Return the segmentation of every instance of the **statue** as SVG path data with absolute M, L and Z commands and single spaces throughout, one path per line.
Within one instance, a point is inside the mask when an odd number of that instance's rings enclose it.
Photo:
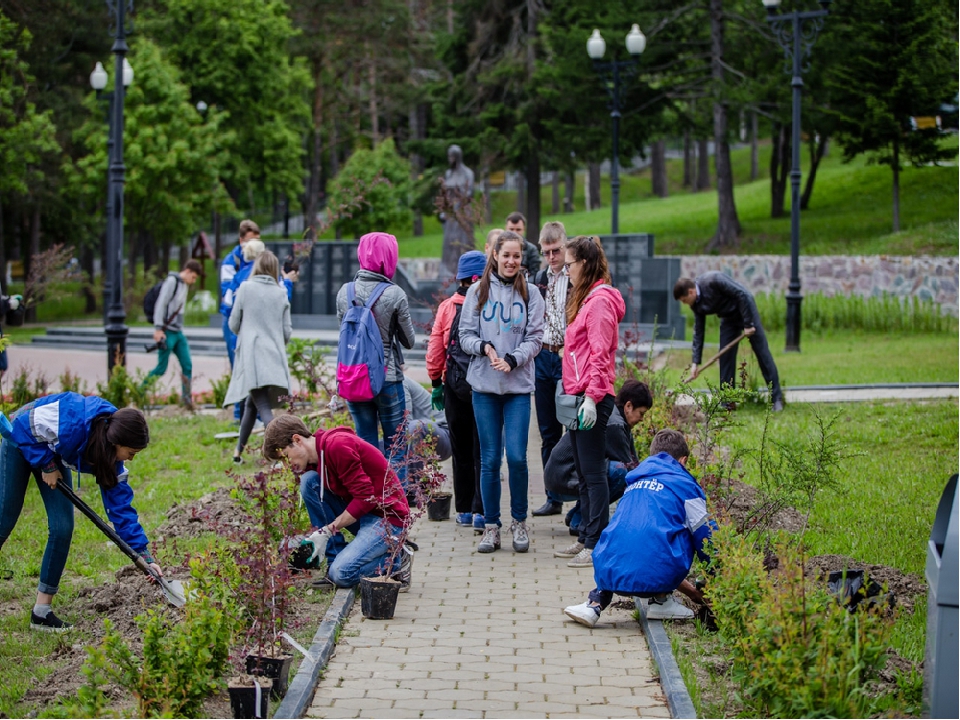
M 474 172 L 463 164 L 461 147 L 454 144 L 448 148 L 449 167 L 444 174 L 442 194 L 437 204 L 441 208 L 440 219 L 443 223 L 443 239 L 441 263 L 442 272 L 449 276 L 455 275 L 459 258 L 463 253 L 475 248 L 474 233 L 474 221 L 471 204 L 474 191 Z

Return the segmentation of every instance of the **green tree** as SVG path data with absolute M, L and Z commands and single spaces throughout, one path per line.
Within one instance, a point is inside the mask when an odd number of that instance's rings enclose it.
M 167 55 L 180 69 L 183 81 L 190 89 L 192 103 L 204 101 L 208 106 L 229 113 L 222 121 L 222 129 L 233 133 L 233 142 L 226 146 L 227 162 L 223 176 L 234 200 L 245 194 L 252 207 L 254 190 L 258 188 L 296 198 L 303 190 L 303 136 L 309 128 L 311 114 L 307 98 L 311 85 L 310 73 L 301 59 L 291 59 L 289 46 L 296 33 L 288 16 L 288 5 L 282 0 L 159 0 L 156 9 L 146 15 L 142 23 L 144 32 L 157 40 Z
M 205 220 L 213 208 L 222 209 L 227 199 L 219 178 L 227 159 L 224 150 L 232 142 L 232 133 L 222 127 L 226 113 L 211 111 L 203 119 L 190 100 L 190 91 L 180 80 L 178 71 L 153 42 L 142 38 L 132 42 L 130 59 L 136 70 L 135 81 L 127 90 L 125 106 L 124 161 L 127 169 L 124 196 L 125 218 L 130 246 L 131 273 L 135 273 L 137 257 L 142 250 L 147 270 L 155 263 L 157 248 L 163 252 L 162 264 L 168 268 L 171 245 L 186 243 L 199 222 Z M 77 142 L 89 152 L 67 168 L 73 190 L 79 196 L 94 200 L 103 196 L 108 162 L 106 154 L 106 128 L 99 105 L 92 92 L 86 101 L 91 116 L 77 134 Z
M 374 230 L 388 231 L 407 227 L 412 217 L 410 206 L 410 163 L 398 154 L 393 139 L 382 141 L 374 150 L 361 149 L 354 152 L 331 184 L 330 205 L 334 208 L 350 208 L 360 199 L 359 208 L 345 210 L 347 215 L 336 223 L 342 233 L 356 237 Z
M 844 51 L 844 61 L 836 66 L 831 82 L 838 123 L 837 140 L 847 161 L 865 153 L 872 162 L 889 165 L 893 176 L 893 231 L 900 231 L 900 203 L 899 176 L 906 160 L 917 167 L 955 157 L 955 151 L 942 148 L 940 141 L 942 133 L 938 128 L 912 129 L 911 117 L 937 116 L 940 104 L 957 94 L 956 54 L 957 19 L 955 3 L 944 0 L 864 0 L 845 4 L 837 9 L 836 18 Z

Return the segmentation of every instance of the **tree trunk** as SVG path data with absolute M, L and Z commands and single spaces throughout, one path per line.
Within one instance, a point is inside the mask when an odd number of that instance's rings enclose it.
M 697 140 L 697 170 L 696 189 L 697 191 L 710 189 L 711 185 L 710 178 L 709 153 L 709 140 L 705 138 Z
M 93 247 L 89 245 L 84 245 L 81 251 L 80 262 L 81 268 L 86 276 L 86 280 L 83 285 L 82 289 L 85 300 L 85 305 L 84 314 L 90 314 L 96 313 L 97 309 L 96 294 L 93 289 L 95 281 L 94 272 L 94 263 L 95 255 Z
M 482 175 L 484 218 L 486 224 L 492 224 L 492 213 L 489 165 L 485 164 L 482 171 Z
M 560 172 L 555 170 L 552 174 L 552 197 L 551 210 L 552 214 L 558 214 L 560 211 Z
M 2 196 L 0 196 L 0 293 L 5 296 L 8 294 L 6 266 L 7 262 L 6 257 L 4 223 L 4 212 L 2 200 Z
M 517 212 L 526 213 L 527 207 L 526 195 L 527 185 L 525 175 L 522 171 L 518 171 L 517 176 Z
M 785 198 L 787 183 L 789 176 L 791 152 L 791 124 L 774 123 L 770 167 L 771 201 L 771 218 L 785 217 Z
M 528 238 L 539 238 L 541 213 L 540 160 L 536 146 L 530 152 L 528 159 L 526 178 L 527 182 L 527 205 L 526 216 L 527 220 L 526 231 Z
M 751 151 L 750 180 L 755 181 L 759 177 L 758 156 L 758 116 L 755 110 L 751 110 L 750 115 L 751 125 L 750 134 L 751 140 L 750 147 Z
M 900 198 L 899 175 L 900 171 L 899 164 L 899 139 L 894 137 L 893 146 L 893 160 L 891 166 L 893 173 L 893 232 L 900 232 Z
M 453 0 L 447 0 L 446 18 L 447 28 L 447 33 L 451 36 L 454 32 L 454 4 Z
M 590 183 L 589 192 L 589 210 L 599 209 L 601 205 L 600 184 L 601 186 L 601 168 L 600 163 L 588 163 L 588 171 Z
M 32 220 L 30 226 L 30 250 L 28 255 L 30 260 L 30 270 L 32 270 L 33 262 L 40 252 L 41 218 L 41 207 L 39 202 L 34 206 Z M 37 322 L 37 301 L 42 298 L 35 298 L 35 302 L 30 305 L 26 310 L 25 317 L 25 321 L 30 322 Z M 25 265 L 25 279 L 29 277 L 28 269 Z
M 142 241 L 143 231 L 139 231 L 129 233 L 129 261 L 128 259 L 130 277 L 129 280 L 130 288 L 134 287 L 136 279 L 136 271 L 137 261 Z
M 172 241 L 168 239 L 164 239 L 161 251 L 160 264 L 160 268 L 164 275 L 169 272 L 171 268 L 172 248 Z M 179 263 L 178 263 L 181 267 L 185 260 L 186 256 L 189 252 L 189 249 L 186 253 L 180 252 Z M 175 270 L 179 271 L 180 267 L 175 267 Z
M 335 178 L 339 172 L 339 162 L 338 149 L 339 145 L 338 128 L 338 124 L 335 119 L 332 124 L 331 132 L 330 151 L 330 177 Z
M 574 171 L 571 170 L 565 174 L 565 187 L 564 210 L 565 213 L 570 213 L 574 212 L 574 204 L 575 182 L 576 175 Z
M 718 221 L 717 230 L 709 246 L 711 248 L 729 247 L 734 244 L 740 233 L 741 228 L 737 214 L 733 189 L 733 179 L 728 138 L 728 112 L 722 96 L 724 81 L 723 55 L 724 51 L 724 25 L 723 0 L 709 0 L 709 10 L 711 33 L 711 74 L 714 85 L 713 119 L 714 141 L 715 148 L 714 153 L 718 199 Z
M 372 146 L 375 148 L 379 141 L 379 124 L 377 94 L 377 83 L 376 64 L 374 52 L 368 45 L 367 49 L 369 93 L 369 108 L 371 128 Z
M 689 130 L 684 130 L 683 139 L 683 176 L 682 187 L 686 188 L 690 187 L 692 183 L 693 167 L 693 160 L 691 156 L 691 143 Z
M 215 258 L 213 259 L 219 268 L 220 257 L 222 249 L 221 217 L 219 212 L 214 212 L 213 217 L 214 249 Z
M 313 141 L 305 213 L 305 225 L 312 230 L 307 231 L 305 238 L 316 241 L 316 230 L 318 217 L 322 161 L 323 89 L 321 78 L 322 65 L 319 61 L 314 69 L 315 81 L 315 88 L 313 108 Z
M 424 103 L 417 103 L 412 105 L 408 113 L 411 139 L 420 140 L 424 138 L 425 124 L 425 111 L 426 107 Z M 414 185 L 420 178 L 424 169 L 423 157 L 418 153 L 410 153 L 411 174 Z M 413 235 L 420 238 L 423 234 L 423 218 L 420 210 L 415 210 L 413 220 Z
M 668 196 L 668 188 L 667 173 L 665 151 L 665 140 L 661 139 L 654 142 L 651 147 L 651 163 L 652 191 L 657 197 L 664 198 Z
M 810 146 L 809 144 L 811 162 L 810 167 L 805 183 L 801 198 L 800 207 L 802 211 L 808 209 L 819 165 L 825 154 L 829 139 L 825 137 L 818 141 L 816 133 L 812 133 L 810 139 Z

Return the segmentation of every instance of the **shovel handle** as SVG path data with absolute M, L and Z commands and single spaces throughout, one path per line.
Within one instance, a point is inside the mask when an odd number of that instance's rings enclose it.
M 722 356 L 735 346 L 746 337 L 746 333 L 744 332 L 725 346 L 705 363 L 698 368 L 698 374 L 714 364 Z
M 71 488 L 61 480 L 57 484 L 57 489 L 63 493 L 77 509 L 89 519 L 126 555 L 145 573 L 155 577 L 156 573 L 151 569 L 144 559 L 125 542 L 103 519 L 75 494 Z

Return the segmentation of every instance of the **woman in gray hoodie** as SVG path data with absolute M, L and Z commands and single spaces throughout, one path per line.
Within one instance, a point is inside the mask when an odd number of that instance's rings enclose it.
M 523 239 L 514 232 L 503 232 L 496 241 L 480 281 L 471 286 L 464 300 L 459 331 L 462 349 L 472 357 L 467 376 L 473 391 L 473 405 L 479 433 L 481 458 L 481 491 L 485 520 L 485 530 L 477 550 L 485 554 L 500 548 L 500 461 L 505 440 L 509 479 L 512 544 L 515 552 L 526 552 L 530 546 L 526 524 L 528 500 L 527 440 L 530 420 L 531 395 L 535 384 L 535 359 L 543 343 L 544 301 L 536 287 L 527 282 L 521 271 Z

